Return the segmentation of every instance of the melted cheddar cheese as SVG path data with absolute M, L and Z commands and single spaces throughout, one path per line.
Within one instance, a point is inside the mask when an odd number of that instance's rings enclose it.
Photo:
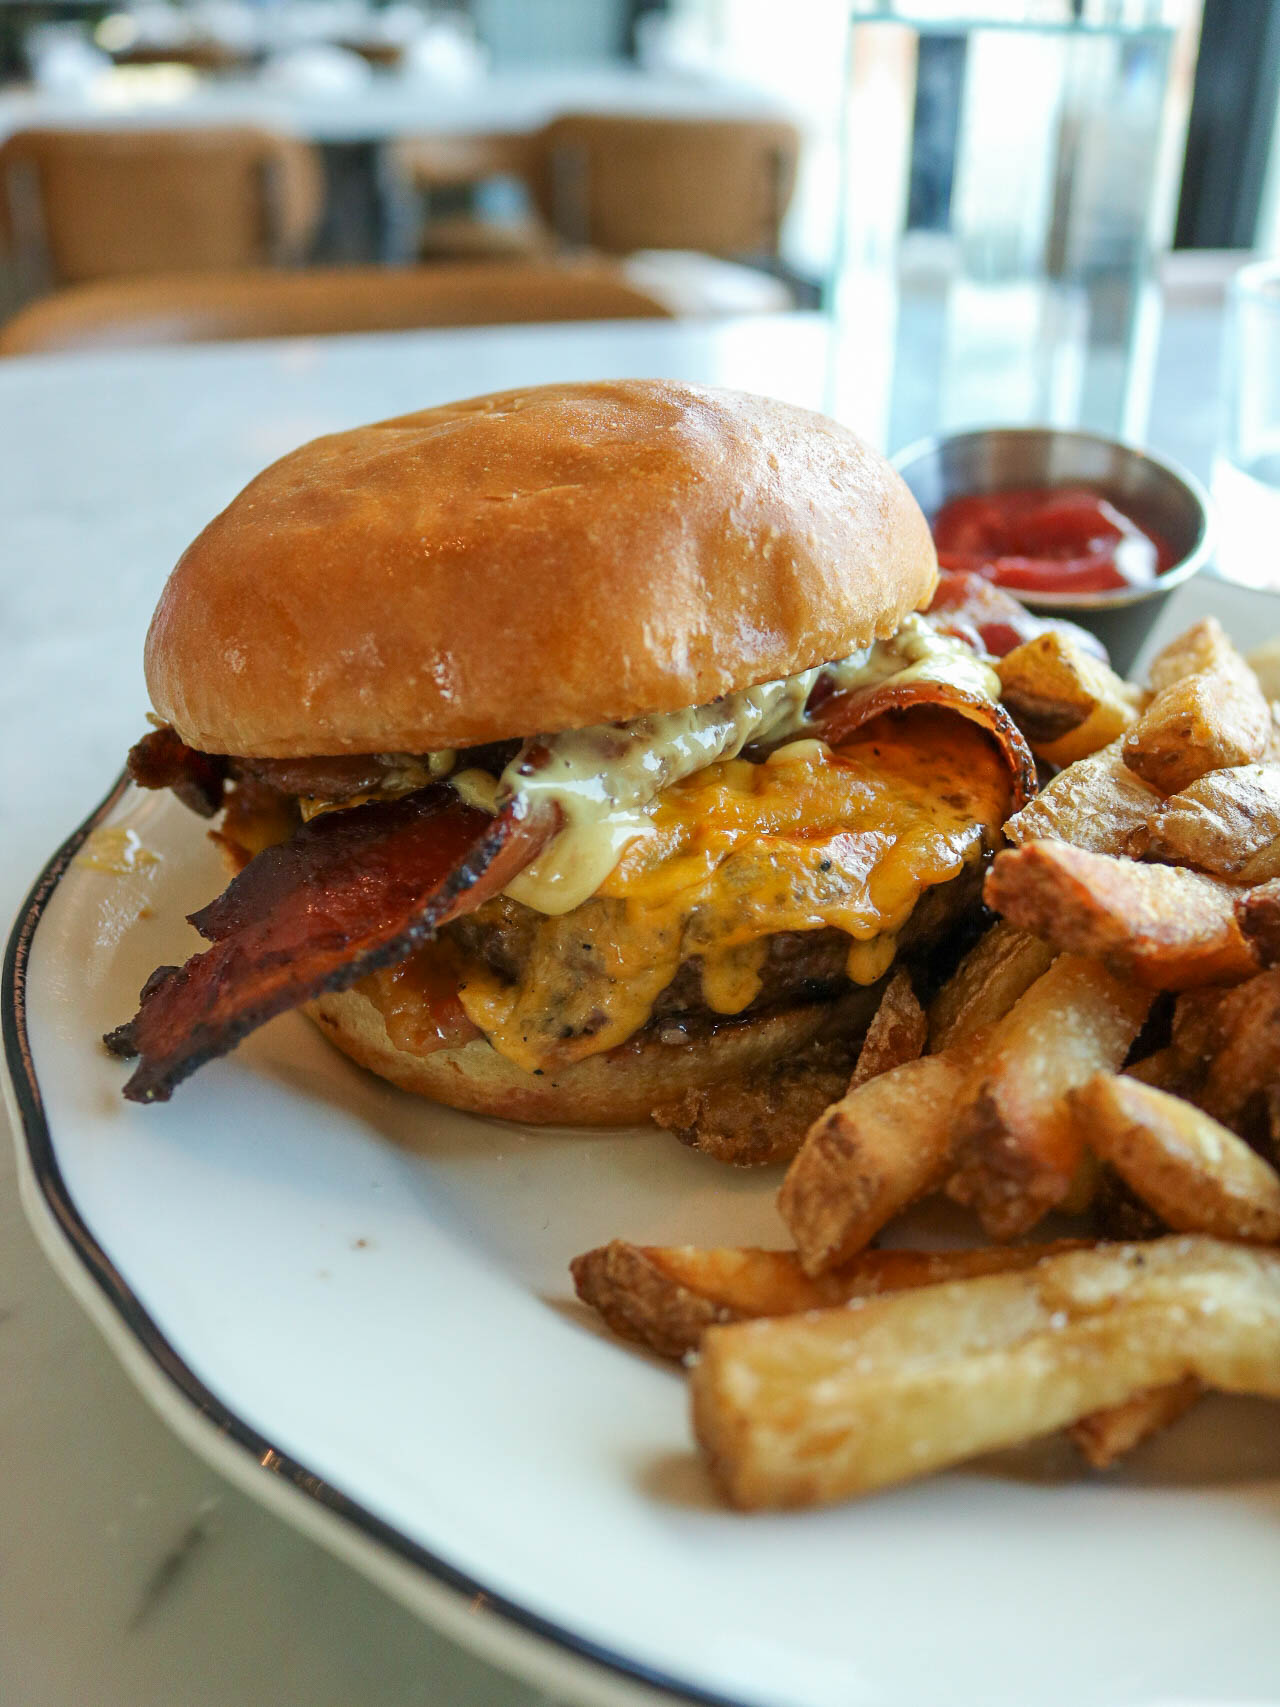
M 645 1024 L 657 998 L 687 961 L 697 961 L 705 1003 L 716 1013 L 739 1014 L 757 997 L 769 936 L 835 927 L 849 937 L 848 975 L 857 983 L 875 982 L 893 959 L 895 940 L 924 890 L 953 878 L 981 853 L 1009 808 L 1009 772 L 987 736 L 952 714 L 920 710 L 905 719 L 879 719 L 834 751 L 814 739 L 795 741 L 759 763 L 723 759 L 673 783 L 644 808 L 644 821 L 591 899 L 564 915 L 530 915 L 528 955 L 514 984 L 475 960 L 465 966 L 457 993 L 467 1016 L 500 1052 L 527 1071 L 578 1060 L 622 1044 Z
M 856 655 L 738 691 L 702 706 L 539 737 L 536 764 L 522 750 L 497 779 L 476 768 L 450 774 L 449 780 L 465 801 L 494 814 L 506 800 L 555 804 L 564 826 L 548 847 L 508 885 L 507 893 L 524 905 L 546 914 L 570 913 L 599 891 L 627 844 L 645 829 L 645 810 L 665 790 L 754 745 L 764 748 L 794 741 L 811 730 L 810 700 L 820 680 L 837 693 L 888 684 L 939 683 L 994 702 L 999 697 L 999 678 L 965 643 L 936 631 L 925 616 L 908 615 L 897 632 Z M 444 766 L 449 755 L 436 754 L 433 761 Z

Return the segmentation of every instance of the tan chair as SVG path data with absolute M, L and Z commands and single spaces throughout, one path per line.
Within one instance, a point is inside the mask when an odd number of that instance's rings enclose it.
M 445 264 L 408 269 L 354 268 L 173 275 L 134 280 L 107 281 L 70 288 L 29 305 L 0 329 L 0 356 L 49 351 L 414 328 L 472 326 L 509 323 L 670 317 L 670 311 L 655 297 L 627 284 L 615 266 L 598 262 L 529 264 L 493 262 Z
M 323 181 L 317 157 L 307 143 L 261 130 L 238 127 L 176 130 L 29 130 L 13 134 L 0 148 L 0 225 L 7 225 L 9 244 L 27 278 L 54 286 L 104 278 L 294 262 L 304 257 L 322 211 Z
M 778 254 L 780 227 L 794 188 L 799 145 L 798 131 L 786 122 L 565 114 L 551 122 L 535 140 L 530 181 L 535 203 L 562 243 L 618 255 L 653 249 L 691 250 L 724 257 L 772 257 Z

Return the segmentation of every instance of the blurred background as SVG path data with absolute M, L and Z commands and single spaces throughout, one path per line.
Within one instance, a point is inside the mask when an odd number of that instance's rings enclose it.
M 826 311 L 835 321 L 829 406 L 892 449 L 923 432 L 994 420 L 1081 424 L 1140 439 L 1151 414 L 1151 376 L 1167 292 L 1220 291 L 1227 266 L 1280 251 L 1280 4 L 1252 0 L 528 0 L 0 0 L 0 351 L 10 356 L 71 347 L 505 321 Z

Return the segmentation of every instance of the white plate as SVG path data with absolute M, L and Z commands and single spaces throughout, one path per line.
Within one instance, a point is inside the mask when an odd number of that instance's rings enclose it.
M 124 1069 L 96 1045 L 99 1034 L 128 1015 L 146 973 L 196 946 L 182 916 L 220 889 L 223 875 L 198 823 L 170 797 L 115 794 L 93 822 L 131 826 L 159 862 L 122 877 L 76 862 L 82 830 L 55 857 L 16 928 L 5 978 L 5 1037 L 28 1209 L 46 1250 L 160 1412 L 213 1463 L 492 1660 L 583 1701 L 622 1701 L 663 1691 L 682 1699 L 805 1707 L 1143 1707 L 1280 1700 L 1280 1436 L 1274 1408 L 1214 1399 L 1108 1479 L 1085 1477 L 1057 1443 L 828 1512 L 746 1518 L 716 1508 L 691 1450 L 680 1374 L 608 1338 L 571 1300 L 568 1258 L 616 1234 L 652 1242 L 786 1242 L 771 1202 L 777 1175 L 723 1170 L 657 1133 L 552 1133 L 470 1119 L 407 1097 L 356 1071 L 296 1015 L 277 1022 L 182 1088 L 168 1107 L 136 1108 L 118 1096 Z M 1274 601 L 1204 582 L 1186 589 L 1160 626 L 1166 631 L 1214 604 L 1246 640 L 1276 627 Z

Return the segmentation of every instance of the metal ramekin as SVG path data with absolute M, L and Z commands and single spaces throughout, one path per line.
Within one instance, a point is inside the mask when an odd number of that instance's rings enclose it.
M 1146 525 L 1166 540 L 1176 554 L 1173 565 L 1148 586 L 1090 593 L 1015 593 L 1028 608 L 1065 615 L 1095 633 L 1107 647 L 1115 669 L 1127 672 L 1168 596 L 1210 561 L 1215 543 L 1210 500 L 1197 479 L 1176 464 L 1120 442 L 1086 432 L 1053 428 L 984 428 L 928 438 L 905 448 L 892 460 L 931 523 L 942 505 L 954 497 L 1023 487 L 1085 485 L 1100 492 L 1141 525 Z

